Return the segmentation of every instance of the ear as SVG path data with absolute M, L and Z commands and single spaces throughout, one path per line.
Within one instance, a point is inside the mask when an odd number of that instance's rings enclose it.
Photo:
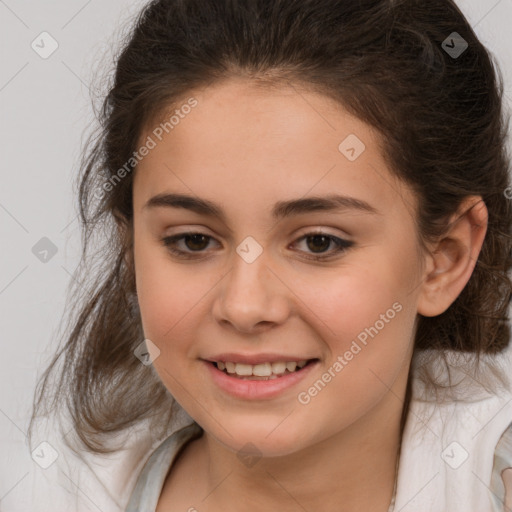
M 464 200 L 457 212 L 451 217 L 448 230 L 433 247 L 428 255 L 420 293 L 418 300 L 418 313 L 424 316 L 431 317 L 439 315 L 446 311 L 464 289 L 472 274 L 478 258 L 486 234 L 488 221 L 488 210 L 481 196 L 470 196 Z

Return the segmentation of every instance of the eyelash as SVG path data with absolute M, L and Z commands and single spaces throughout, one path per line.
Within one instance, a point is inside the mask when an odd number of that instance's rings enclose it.
M 195 251 L 189 252 L 178 249 L 175 247 L 178 241 L 187 237 L 197 235 L 201 235 L 207 238 L 208 243 L 213 237 L 199 232 L 186 232 L 162 238 L 161 240 L 164 246 L 173 254 L 184 259 L 199 259 L 193 253 L 200 253 L 203 251 Z M 310 237 L 318 236 L 322 236 L 334 242 L 337 246 L 334 251 L 326 255 L 316 256 L 306 256 L 306 259 L 317 261 L 321 261 L 326 260 L 336 254 L 345 252 L 354 245 L 354 242 L 346 240 L 321 232 L 310 232 L 296 240 L 301 241 Z

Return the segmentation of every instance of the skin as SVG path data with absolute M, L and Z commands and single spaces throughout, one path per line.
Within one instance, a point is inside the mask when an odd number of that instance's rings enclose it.
M 415 221 L 417 199 L 411 190 L 391 174 L 379 150 L 379 133 L 324 96 L 294 87 L 265 90 L 240 77 L 190 93 L 199 103 L 138 165 L 133 184 L 135 275 L 144 333 L 161 351 L 153 364 L 163 383 L 185 410 L 205 431 L 202 437 L 188 444 L 167 476 L 157 511 L 173 512 L 194 507 L 199 511 L 320 510 L 324 512 L 365 509 L 386 512 L 392 496 L 400 432 L 399 427 L 418 313 L 431 317 L 443 313 L 461 292 L 471 275 L 487 229 L 487 209 L 479 197 L 467 198 L 446 236 L 424 252 L 420 249 Z M 321 360 L 308 379 L 268 400 L 244 400 L 228 396 L 214 384 L 200 359 L 227 351 L 252 354 L 260 352 L 289 353 Z M 326 196 L 336 192 L 368 202 L 378 213 L 348 210 L 303 213 L 276 221 L 269 215 L 275 202 L 314 196 Z M 372 326 L 397 302 L 403 307 L 308 404 L 300 404 L 296 397 L 324 374 L 365 328 Z M 182 193 L 210 200 L 224 210 L 225 221 L 180 208 L 143 208 L 150 198 L 160 193 Z M 180 240 L 177 247 L 197 256 L 189 261 L 171 254 L 161 241 L 162 237 L 196 230 L 212 238 L 196 244 Z M 353 246 L 336 255 L 334 243 L 308 242 L 303 236 L 316 230 L 353 242 Z M 350 133 L 365 143 L 366 150 L 352 163 L 337 148 Z M 235 250 L 250 235 L 264 250 L 250 265 Z M 248 468 L 236 454 L 249 441 L 262 453 L 257 463 Z M 323 262 L 307 259 L 322 251 L 330 256 Z M 142 142 L 151 132 L 150 128 L 140 137 Z

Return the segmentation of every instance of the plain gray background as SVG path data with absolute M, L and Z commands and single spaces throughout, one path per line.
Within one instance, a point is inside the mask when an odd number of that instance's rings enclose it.
M 72 184 L 77 172 L 82 141 L 89 132 L 92 115 L 89 88 L 94 74 L 112 69 L 111 53 L 128 21 L 145 1 L 60 0 L 36 2 L 25 0 L 0 0 L 0 43 L 2 63 L 0 78 L 0 137 L 1 143 L 0 234 L 2 238 L 0 257 L 0 296 L 2 356 L 0 362 L 0 508 L 8 511 L 9 494 L 16 488 L 21 489 L 25 478 L 35 465 L 24 441 L 35 383 L 59 341 L 56 337 L 69 283 L 79 258 L 80 234 L 77 220 L 76 197 Z M 512 0 L 458 0 L 459 4 L 481 40 L 497 58 L 505 77 L 507 101 L 512 106 Z M 31 250 L 44 237 L 50 238 L 58 252 L 47 262 L 40 261 Z M 52 40 L 41 32 L 48 32 L 59 47 L 45 60 L 31 46 L 34 39 L 41 52 L 51 49 Z

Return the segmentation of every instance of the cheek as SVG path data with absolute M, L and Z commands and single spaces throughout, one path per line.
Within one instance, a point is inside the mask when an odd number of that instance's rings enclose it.
M 314 326 L 324 342 L 325 356 L 325 366 L 335 375 L 328 386 L 332 392 L 325 392 L 319 402 L 331 400 L 342 390 L 347 403 L 358 397 L 362 405 L 371 401 L 372 389 L 378 394 L 383 382 L 390 387 L 409 357 L 415 317 L 414 300 L 407 285 L 408 279 L 403 275 L 397 276 L 391 260 L 382 259 L 373 265 L 362 262 L 357 266 L 343 269 L 336 278 L 335 272 L 323 280 L 301 281 L 299 295 L 304 304 L 300 315 L 308 318 L 307 322 Z
M 302 411 L 312 418 L 322 418 L 330 410 L 332 425 L 347 425 L 367 412 L 384 397 L 407 368 L 411 353 L 415 311 L 405 299 L 407 293 L 401 284 L 392 278 L 393 274 L 375 270 L 370 271 L 365 267 L 358 271 L 354 268 L 337 279 L 332 279 L 323 288 L 322 295 L 312 291 L 304 302 L 312 311 L 305 313 L 308 308 L 304 306 L 302 315 L 308 314 L 308 322 L 315 326 L 315 330 L 322 339 L 327 354 L 319 373 L 299 390 L 302 394 L 297 397 Z M 312 430 L 325 428 L 320 422 Z
M 386 265 L 369 264 L 361 263 L 322 274 L 310 275 L 306 277 L 295 278 L 295 289 L 304 306 L 303 313 L 325 333 L 325 339 L 333 340 L 332 349 L 343 350 L 350 346 L 350 340 L 378 322 L 381 328 L 381 315 L 385 315 L 385 320 L 396 318 L 398 306 L 392 307 L 397 302 L 402 303 L 407 292 L 405 288 L 391 269 L 386 269 Z
M 194 349 L 190 342 L 194 338 L 199 316 L 204 316 L 209 294 L 218 282 L 219 276 L 211 272 L 203 271 L 199 277 L 197 267 L 192 264 L 177 264 L 171 261 L 165 250 L 141 244 L 135 250 L 136 283 L 143 328 L 145 336 L 156 344 L 160 351 L 161 358 L 155 362 L 155 366 L 165 364 L 170 367 L 174 366 L 178 354 L 189 356 L 188 352 Z
M 174 324 L 185 314 L 186 302 L 183 291 L 182 273 L 172 272 L 173 267 L 165 256 L 165 251 L 151 246 L 143 239 L 135 245 L 135 271 L 137 292 L 145 336 L 157 344 L 161 350 L 165 349 L 162 342 L 172 332 Z
M 136 253 L 136 283 L 144 336 L 158 347 L 159 355 L 153 362 L 154 368 L 165 386 L 177 401 L 183 405 L 187 404 L 188 393 L 184 391 L 182 383 L 191 370 L 189 364 L 193 345 L 189 344 L 193 337 L 194 323 L 193 319 L 201 307 L 200 299 L 205 293 L 204 287 L 194 280 L 190 274 L 192 267 L 179 268 L 170 263 L 164 252 L 141 247 Z

